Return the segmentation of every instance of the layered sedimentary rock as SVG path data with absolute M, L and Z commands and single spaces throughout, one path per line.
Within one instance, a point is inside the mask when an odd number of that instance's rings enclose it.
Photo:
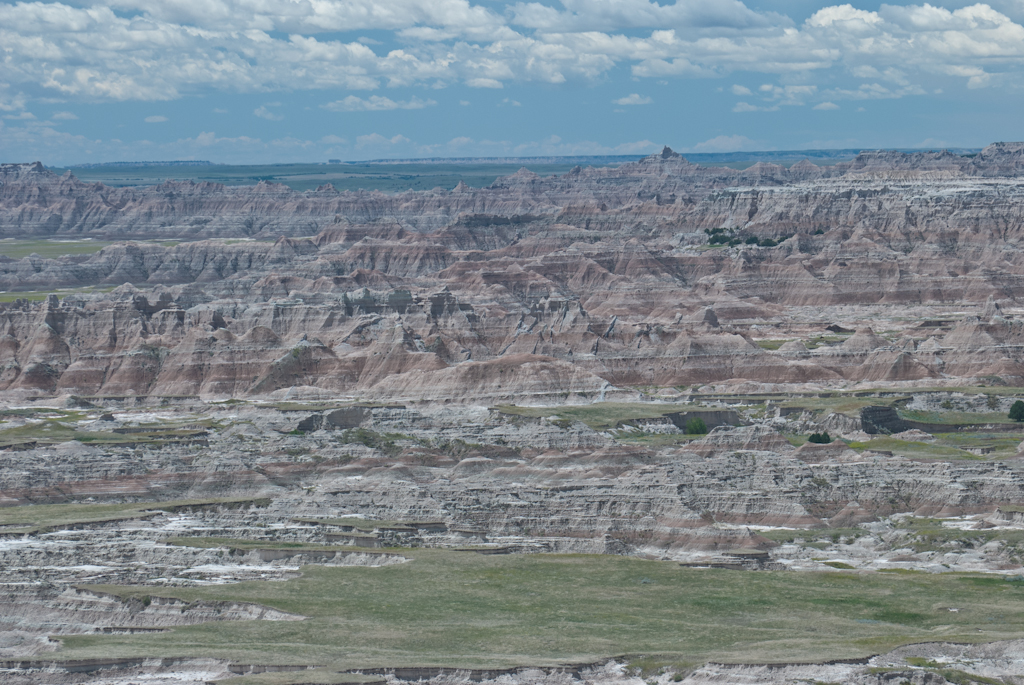
M 23 236 L 164 235 L 187 239 L 176 247 L 121 241 L 91 256 L 0 260 L 0 285 L 11 291 L 120 286 L 112 292 L 5 305 L 0 316 L 0 389 L 38 394 L 254 396 L 299 387 L 360 396 L 493 401 L 563 396 L 586 401 L 632 387 L 679 386 L 736 380 L 764 383 L 923 382 L 936 378 L 1024 377 L 1014 302 L 1024 294 L 1024 260 L 1021 250 L 1020 144 L 998 144 L 971 158 L 945 154 L 868 153 L 833 167 L 759 165 L 743 171 L 694 166 L 670 151 L 613 169 L 580 169 L 549 179 L 521 171 L 486 188 L 385 195 L 378 193 L 301 193 L 262 184 L 248 189 L 181 183 L 145 188 L 111 189 L 54 176 L 38 165 L 6 165 L 0 175 L 0 231 Z M 840 320 L 857 334 L 807 348 Z M 528 357 L 534 366 L 516 382 L 500 383 L 502 371 Z M 224 241 L 231 236 L 276 237 L 274 241 Z M 756 344 L 768 335 L 785 343 L 777 349 Z M 241 231 L 237 226 L 259 218 L 263 229 Z M 924 327 L 929 316 L 946 317 L 935 330 Z M 962 322 L 950 331 L 950 313 Z

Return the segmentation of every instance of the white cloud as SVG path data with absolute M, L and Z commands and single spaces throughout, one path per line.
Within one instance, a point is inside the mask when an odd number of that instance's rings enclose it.
M 817 91 L 817 87 L 813 85 L 793 85 L 779 86 L 771 84 L 764 84 L 759 89 L 759 93 L 763 96 L 766 101 L 774 102 L 780 105 L 795 106 L 803 105 L 806 98 L 814 95 Z
M 375 147 L 388 147 L 401 144 L 410 143 L 411 140 L 400 134 L 388 138 L 376 133 L 366 135 L 358 136 L 356 140 L 356 148 Z
M 68 111 L 58 111 L 50 117 L 53 120 L 77 120 L 79 117 L 73 113 Z
M 608 144 L 585 140 L 566 141 L 555 135 L 539 141 L 517 143 L 507 140 L 471 139 L 462 135 L 442 144 L 423 144 L 398 134 L 389 137 L 376 133 L 360 136 L 353 141 L 339 135 L 328 135 L 316 140 L 288 137 L 266 140 L 245 136 L 218 136 L 214 131 L 204 131 L 195 136 L 169 141 L 94 139 L 53 129 L 47 121 L 6 124 L 0 119 L 0 144 L 6 157 L 13 160 L 40 160 L 50 166 L 63 166 L 85 162 L 136 161 L 151 159 L 201 159 L 224 163 L 249 164 L 290 162 L 323 158 L 325 154 L 343 158 L 430 156 L 441 154 L 457 154 L 461 156 L 480 156 L 648 154 L 660 150 L 663 144 L 645 140 Z
M 512 7 L 513 24 L 545 31 L 612 31 L 627 28 L 654 27 L 670 27 L 682 29 L 709 29 L 714 28 L 734 30 L 765 28 L 783 19 L 781 17 L 754 12 L 737 0 L 690 0 L 661 5 L 649 0 L 562 0 L 563 11 L 534 2 L 520 2 Z
M 274 103 L 269 103 L 262 105 L 254 110 L 253 114 L 257 117 L 272 121 L 279 121 L 284 119 L 284 116 L 269 109 L 271 107 L 277 107 L 281 105 L 278 101 Z
M 495 12 L 465 0 L 335 0 L 318 0 L 314 2 L 294 2 L 283 0 L 206 0 L 199 2 L 184 0 L 166 0 L 157 4 L 147 0 L 109 0 L 106 4 L 117 9 L 141 12 L 151 24 L 168 23 L 232 31 L 256 31 L 308 34 L 328 32 L 376 30 L 399 30 L 420 25 L 442 27 L 459 31 L 468 36 L 477 36 L 486 31 L 494 33 L 501 29 L 505 21 Z M 377 43 L 374 39 L 360 36 L 360 40 L 370 44 Z
M 509 98 L 504 98 L 500 104 L 508 105 L 514 107 L 521 107 L 521 103 L 519 101 Z
M 48 166 L 77 164 L 86 161 L 139 161 L 151 159 L 210 159 L 226 163 L 266 163 L 292 161 L 298 158 L 309 158 L 311 152 L 323 150 L 323 144 L 299 139 L 285 138 L 266 141 L 245 136 L 233 137 L 219 137 L 213 132 L 204 132 L 192 137 L 157 143 L 147 140 L 94 139 L 67 133 L 34 121 L 31 125 L 0 127 L 4 155 L 15 160 L 40 160 Z
M 831 100 L 840 99 L 857 100 L 880 99 L 898 99 L 908 95 L 924 95 L 925 91 L 918 86 L 910 86 L 892 89 L 877 83 L 865 83 L 854 89 L 830 89 L 821 93 Z
M 991 84 L 993 78 L 991 74 L 984 73 L 972 76 L 968 79 L 967 86 L 970 89 L 975 89 L 987 87 Z
M 160 123 L 168 121 L 168 117 L 161 115 L 152 115 L 145 118 L 144 121 L 147 123 Z
M 692 149 L 695 152 L 721 152 L 744 151 L 764 149 L 763 147 L 759 147 L 758 143 L 742 135 L 733 135 L 729 136 L 721 135 L 709 140 L 694 145 Z
M 740 101 L 732 109 L 733 112 L 739 113 L 763 111 L 776 111 L 779 109 L 779 105 L 761 106 L 752 105 L 746 102 Z
M 769 94 L 771 105 L 802 104 L 814 98 L 789 92 L 790 87 L 833 87 L 840 76 L 884 85 L 890 98 L 918 94 L 926 80 L 943 79 L 974 88 L 1024 85 L 1024 27 L 986 3 L 951 9 L 930 5 L 882 6 L 875 12 L 844 4 L 823 7 L 799 26 L 785 16 L 752 10 L 738 0 L 563 0 L 558 4 L 524 1 L 511 3 L 504 14 L 476 0 L 260 0 L 55 0 L 47 2 L 0 3 L 0 44 L 4 49 L 0 79 L 11 91 L 40 92 L 69 101 L 172 100 L 185 94 L 215 91 L 257 93 L 302 90 L 370 91 L 386 86 L 445 87 L 459 82 L 475 88 L 500 88 L 511 82 L 602 81 L 616 68 L 629 69 L 634 77 L 659 79 L 717 77 L 740 71 L 779 75 L 784 95 Z M 0 93 L 0 110 L 23 111 L 26 96 Z M 388 50 L 365 32 L 391 31 L 402 47 Z M 736 85 L 731 90 L 737 97 L 754 97 L 748 87 Z
M 435 100 L 424 100 L 414 97 L 407 101 L 397 101 L 381 96 L 371 96 L 366 99 L 351 95 L 341 100 L 322 105 L 322 108 L 338 112 L 343 111 L 347 112 L 364 111 L 380 111 L 401 109 L 408 110 L 421 109 L 438 104 Z
M 459 103 L 460 106 L 469 106 L 471 103 L 469 101 L 465 100 L 460 100 Z
M 23 110 L 26 108 L 27 99 L 25 95 L 21 93 L 12 96 L 6 93 L 6 85 L 0 82 L 0 112 L 11 112 Z
M 213 112 L 217 114 L 224 114 L 228 113 L 228 110 L 220 108 L 215 108 L 214 107 Z
M 477 88 L 487 88 L 498 89 L 503 88 L 502 82 L 498 80 L 490 78 L 484 78 L 473 78 L 466 81 L 466 86 Z
M 645 105 L 653 102 L 652 98 L 645 96 L 641 96 L 636 93 L 634 93 L 627 96 L 614 100 L 613 103 L 620 105 Z
M 827 102 L 822 102 L 814 106 L 812 109 L 825 111 L 830 110 L 837 110 L 841 108 L 839 106 L 831 102 L 825 101 Z

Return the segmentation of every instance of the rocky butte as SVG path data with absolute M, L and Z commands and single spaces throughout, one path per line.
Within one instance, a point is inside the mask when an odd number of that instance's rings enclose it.
M 0 682 L 199 682 L 268 667 L 209 653 L 186 659 L 101 658 L 71 637 L 186 630 L 212 622 L 302 621 L 305 615 L 238 598 L 211 603 L 179 597 L 191 587 L 297 579 L 303 566 L 379 568 L 406 565 L 401 549 L 435 548 L 492 554 L 581 553 L 638 557 L 683 567 L 788 578 L 804 572 L 870 579 L 889 571 L 976 575 L 1009 585 L 1024 572 L 1024 433 L 1006 415 L 1024 383 L 1024 143 L 996 143 L 977 154 L 868 152 L 834 166 L 757 164 L 744 170 L 698 167 L 668 148 L 637 162 L 543 178 L 525 169 L 485 187 L 391 194 L 184 182 L 116 189 L 53 174 L 40 164 L 0 164 L 0 238 L 10 241 L 112 241 L 98 252 L 0 262 L 0 556 Z M 660 682 L 962 682 L 1016 676 L 1024 666 L 1023 629 L 994 630 L 1011 619 L 980 619 L 961 630 L 959 608 L 942 606 L 944 624 L 847 650 L 851 660 L 826 664 L 821 645 L 785 666 L 751 665 L 751 650 L 660 671 Z M 472 672 L 472 678 L 513 682 L 644 682 L 622 662 L 605 660 L 584 670 Z M 437 668 L 385 673 L 381 679 L 457 681 Z M 145 601 L 112 592 L 110 586 L 153 586 Z M 1000 643 L 975 648 L 961 644 L 964 629 Z M 899 618 L 863 620 L 906 627 Z

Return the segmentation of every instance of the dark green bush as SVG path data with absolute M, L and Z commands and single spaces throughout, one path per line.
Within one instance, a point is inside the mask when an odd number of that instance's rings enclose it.
M 1009 412 L 1009 418 L 1019 422 L 1024 421 L 1024 401 L 1018 400 L 1013 403 Z
M 820 433 L 814 433 L 809 436 L 808 442 L 818 444 L 828 444 L 832 442 L 831 436 L 826 432 Z
M 703 419 L 696 417 L 688 419 L 686 426 L 686 434 L 706 434 L 708 431 L 706 424 Z

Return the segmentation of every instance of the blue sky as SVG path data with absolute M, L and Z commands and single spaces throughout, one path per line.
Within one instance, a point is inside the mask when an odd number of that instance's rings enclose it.
M 207 159 L 228 164 L 435 156 L 510 156 L 648 153 L 666 144 L 686 153 L 770 149 L 980 146 L 996 140 L 1020 140 L 1024 88 L 1024 0 L 993 0 L 989 3 L 831 4 L 801 0 L 681 0 L 661 4 L 648 0 L 83 0 L 0 2 L 0 162 L 41 160 L 50 165 L 129 160 Z

